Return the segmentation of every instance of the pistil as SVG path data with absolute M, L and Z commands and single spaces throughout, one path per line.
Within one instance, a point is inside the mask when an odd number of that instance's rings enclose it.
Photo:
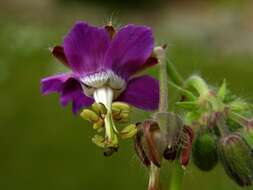
M 117 148 L 118 146 L 118 140 L 116 135 L 114 132 L 114 127 L 115 129 L 114 123 L 112 117 L 112 107 L 111 109 L 114 93 L 113 95 L 113 90 L 109 87 L 103 87 L 95 90 L 93 94 L 94 98 L 97 103 L 101 103 L 104 104 L 107 109 L 107 113 L 105 116 L 104 123 L 105 121 L 105 138 L 107 142 L 106 143 L 107 148 Z

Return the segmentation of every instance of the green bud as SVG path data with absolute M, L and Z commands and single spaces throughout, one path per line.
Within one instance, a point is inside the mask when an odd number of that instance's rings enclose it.
M 207 84 L 204 79 L 203 80 L 200 76 L 194 75 L 192 76 L 186 80 L 185 85 L 185 86 L 187 89 L 191 89 L 195 91 L 200 96 L 205 96 L 209 93 L 209 89 Z
M 229 118 L 226 120 L 227 127 L 228 126 L 230 131 L 232 132 L 236 132 L 237 131 L 241 128 L 242 128 L 242 124 L 241 126 L 238 122 L 236 122 L 233 120 Z
M 137 128 L 135 124 L 131 124 L 129 125 L 122 130 L 121 133 L 121 138 L 125 139 L 134 137 L 135 136 L 137 132 Z
M 229 106 L 232 112 L 233 111 L 237 113 L 245 112 L 246 111 L 250 111 L 252 109 L 252 105 L 247 103 L 248 102 L 245 102 L 241 100 L 236 100 L 234 101 L 229 104 Z
M 192 112 L 187 112 L 184 118 L 184 122 L 188 125 L 193 125 L 193 124 L 198 122 L 201 116 L 201 113 L 198 111 L 190 111 Z
M 215 135 L 207 132 L 207 130 L 204 134 L 204 132 L 199 132 L 193 144 L 192 153 L 193 161 L 196 166 L 201 170 L 205 171 L 209 171 L 215 167 L 218 161 L 217 144 L 217 140 Z
M 221 163 L 222 163 L 225 170 L 228 176 L 232 179 L 240 186 L 248 186 L 252 184 L 253 174 L 253 157 L 252 152 L 249 147 L 244 141 L 240 135 L 236 133 L 232 133 L 234 134 L 227 135 L 221 138 L 218 145 L 218 151 Z
M 84 109 L 81 113 L 80 115 L 83 119 L 87 120 L 92 123 L 95 123 L 99 121 L 100 117 L 93 111 L 88 109 Z
M 253 126 L 251 121 L 248 125 L 247 127 L 246 125 L 241 133 L 242 136 L 245 141 L 251 149 L 253 152 Z

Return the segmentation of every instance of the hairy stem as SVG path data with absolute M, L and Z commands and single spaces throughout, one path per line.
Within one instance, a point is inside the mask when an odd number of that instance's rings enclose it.
M 159 125 L 162 131 L 163 130 L 167 130 L 169 119 L 168 114 L 166 114 L 168 111 L 168 75 L 174 84 L 175 83 L 178 86 L 182 87 L 184 83 L 182 78 L 176 70 L 174 66 L 172 64 L 165 60 L 165 52 L 163 48 L 159 47 L 158 46 L 155 50 L 158 56 L 159 61 L 160 65 L 159 75 L 160 77 L 160 97 L 159 112 L 162 117 L 157 117 Z M 178 160 L 177 162 L 176 160 L 172 175 L 171 184 L 170 186 L 171 190 L 180 190 L 182 181 L 183 174 L 183 170 Z M 160 182 L 160 168 L 159 168 L 152 164 L 150 168 L 150 173 L 149 190 L 159 190 L 161 189 Z
M 160 83 L 160 97 L 159 112 L 167 112 L 168 108 L 168 82 L 167 65 L 165 59 L 165 53 L 164 48 L 163 50 L 161 46 L 161 49 L 159 49 L 158 56 L 159 61 L 160 65 L 159 71 Z

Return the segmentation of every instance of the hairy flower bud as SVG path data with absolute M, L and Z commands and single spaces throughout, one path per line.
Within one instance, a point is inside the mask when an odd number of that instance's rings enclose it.
M 245 126 L 241 133 L 242 136 L 245 141 L 251 149 L 253 153 L 253 121 L 250 121 L 247 126 Z
M 209 171 L 215 167 L 218 161 L 217 144 L 217 140 L 215 135 L 207 131 L 201 132 L 203 131 L 199 131 L 195 140 L 193 144 L 192 155 L 194 164 L 201 170 L 205 171 Z
M 178 154 L 178 151 L 180 147 L 182 135 L 183 133 L 183 123 L 179 116 L 177 114 L 169 112 L 166 112 L 164 113 L 159 112 L 154 115 L 155 119 L 160 121 L 159 125 L 165 125 L 165 130 L 162 132 L 166 142 L 165 141 L 166 146 L 164 151 L 163 152 L 163 157 L 168 160 L 175 160 Z
M 135 149 L 137 154 L 141 160 L 145 165 L 149 165 L 150 163 L 151 162 L 158 167 L 160 167 L 164 151 L 166 148 L 167 144 L 165 136 L 161 131 L 157 122 L 153 120 L 145 120 L 144 122 L 138 125 L 138 131 L 135 140 Z
M 181 138 L 182 143 L 182 147 L 180 157 L 180 162 L 183 167 L 187 166 L 190 160 L 191 151 L 192 147 L 193 137 L 194 139 L 194 134 L 193 130 L 189 127 L 188 126 L 184 126 L 183 130 L 183 134 Z
M 252 184 L 253 174 L 253 156 L 252 152 L 249 147 L 242 138 L 239 134 L 235 133 L 228 135 L 226 135 L 220 139 L 218 146 L 218 151 L 220 159 L 226 172 L 229 177 L 235 181 L 238 185 L 243 186 L 248 186 Z

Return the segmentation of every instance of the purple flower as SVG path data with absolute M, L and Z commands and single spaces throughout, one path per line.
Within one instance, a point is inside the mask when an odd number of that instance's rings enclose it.
M 157 80 L 147 75 L 135 77 L 134 75 L 144 69 L 157 63 L 157 59 L 151 55 L 154 47 L 152 32 L 150 28 L 145 26 L 127 25 L 123 27 L 116 33 L 113 28 L 109 26 L 103 27 L 95 27 L 83 22 L 77 22 L 64 39 L 63 46 L 56 46 L 52 52 L 54 56 L 72 70 L 68 73 L 64 73 L 48 77 L 41 80 L 42 92 L 45 95 L 53 92 L 57 92 L 61 95 L 60 100 L 61 104 L 65 106 L 72 101 L 73 112 L 77 113 L 81 108 L 89 106 L 95 101 L 102 103 L 110 110 L 111 105 L 114 100 L 126 102 L 138 108 L 146 110 L 154 110 L 158 108 L 159 100 L 159 84 Z

